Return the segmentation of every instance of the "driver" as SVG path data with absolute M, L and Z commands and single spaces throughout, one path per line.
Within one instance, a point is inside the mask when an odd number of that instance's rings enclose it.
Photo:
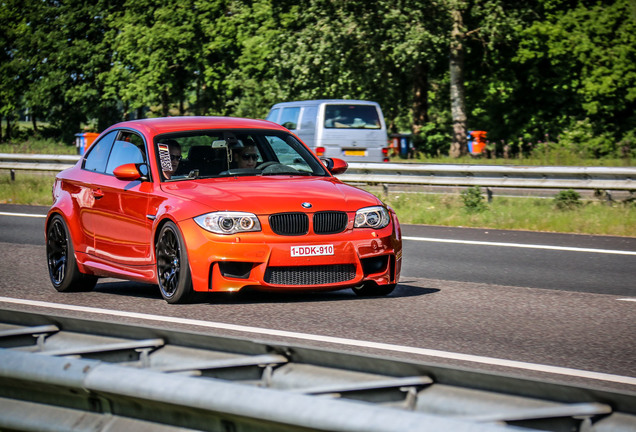
M 246 140 L 246 141 L 242 146 L 238 146 L 233 149 L 232 161 L 235 163 L 237 168 L 249 168 L 253 169 L 256 168 L 257 162 L 259 157 L 259 153 L 257 148 L 254 142 L 250 140 Z
M 168 143 L 172 170 L 163 170 L 164 177 L 167 179 L 171 179 L 171 178 L 175 173 L 179 167 L 179 164 L 182 158 L 182 153 L 180 144 L 176 141 L 171 139 L 170 140 L 166 140 L 163 142 L 167 145 Z

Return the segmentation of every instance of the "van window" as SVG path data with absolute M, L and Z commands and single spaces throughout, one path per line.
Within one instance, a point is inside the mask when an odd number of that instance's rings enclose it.
M 376 107 L 372 105 L 325 105 L 325 128 L 330 128 L 381 129 L 381 124 Z
M 300 129 L 312 131 L 316 128 L 315 120 L 316 122 L 317 106 L 309 106 L 304 108 L 303 113 L 301 119 Z
M 274 122 L 277 122 L 278 114 L 280 110 L 281 109 L 276 108 L 271 110 L 266 118 L 266 120 Z
M 297 128 L 298 120 L 300 112 L 300 107 L 288 107 L 282 109 L 281 117 L 278 124 L 280 124 L 288 129 L 292 130 Z

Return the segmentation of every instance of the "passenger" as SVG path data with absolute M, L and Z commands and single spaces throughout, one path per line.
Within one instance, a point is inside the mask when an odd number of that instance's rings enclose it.
M 243 145 L 236 146 L 233 150 L 232 160 L 236 168 L 249 168 L 253 169 L 256 168 L 257 162 L 259 157 L 259 153 L 257 148 L 254 142 L 249 140 Z

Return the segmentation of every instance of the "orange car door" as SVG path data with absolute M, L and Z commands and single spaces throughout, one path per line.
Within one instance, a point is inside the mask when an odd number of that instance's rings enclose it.
M 112 262 L 130 265 L 147 265 L 152 263 L 151 244 L 152 221 L 147 218 L 147 210 L 152 183 L 146 180 L 125 181 L 117 179 L 113 174 L 113 170 L 118 166 L 128 163 L 146 164 L 143 141 L 138 135 L 134 135 L 132 141 L 122 140 L 120 136 L 113 146 L 104 175 L 99 183 L 93 184 L 92 194 L 95 198 L 92 215 L 92 223 L 95 239 L 95 255 L 101 258 Z

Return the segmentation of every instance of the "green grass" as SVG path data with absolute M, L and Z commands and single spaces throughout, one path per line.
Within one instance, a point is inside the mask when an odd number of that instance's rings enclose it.
M 11 180 L 10 172 L 3 170 L 0 173 L 0 203 L 35 205 L 51 205 L 52 201 L 52 196 L 51 191 L 55 175 L 51 173 L 41 174 L 29 174 L 22 172 L 16 172 L 14 181 Z
M 50 139 L 30 139 L 25 141 L 9 143 L 0 143 L 0 153 L 12 153 L 35 154 L 77 154 L 77 148 L 73 145 L 66 144 Z
M 407 224 L 426 224 L 433 225 L 558 232 L 624 236 L 636 237 L 636 204 L 617 203 L 611 206 L 599 201 L 583 201 L 582 205 L 570 210 L 558 210 L 554 199 L 494 197 L 493 202 L 486 204 L 486 209 L 479 212 L 469 212 L 459 194 L 453 194 L 391 193 L 388 197 L 380 196 L 384 201 L 395 209 L 401 222 Z M 9 171 L 0 172 L 0 203 L 39 205 L 49 206 L 52 202 L 51 191 L 54 174 L 44 174 L 40 175 L 17 172 L 15 181 L 11 181 Z
M 384 201 L 393 207 L 397 213 L 401 223 L 500 229 L 524 230 L 623 236 L 636 237 L 636 205 L 630 204 L 616 203 L 610 206 L 600 201 L 586 201 L 580 207 L 570 210 L 558 210 L 553 199 L 496 197 L 488 204 L 486 210 L 479 212 L 469 212 L 459 195 L 439 195 L 412 193 L 407 194 L 401 193 L 384 197 Z

